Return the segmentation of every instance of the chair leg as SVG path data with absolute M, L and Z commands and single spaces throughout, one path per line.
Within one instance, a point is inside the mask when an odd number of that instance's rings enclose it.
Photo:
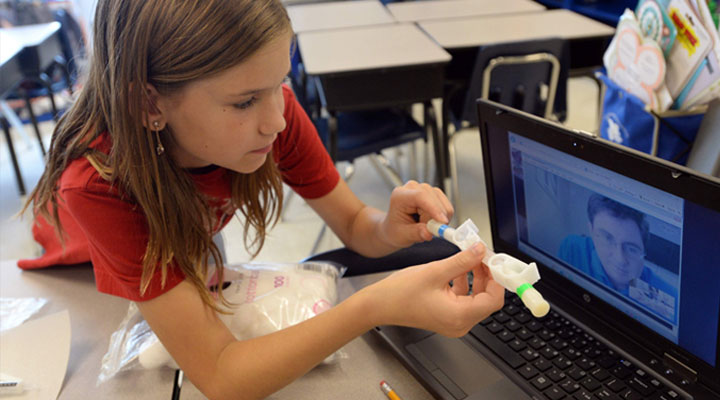
M 74 93 L 73 90 L 73 80 L 72 75 L 69 68 L 68 67 L 68 63 L 67 61 L 63 59 L 62 62 L 58 62 L 57 65 L 61 70 L 67 82 L 67 90 L 68 90 L 71 97 L 72 97 Z
M 448 145 L 449 165 L 450 169 L 451 187 L 451 200 L 453 204 L 458 205 L 460 197 L 459 186 L 458 170 L 457 163 L 457 156 L 455 146 L 455 142 L 460 132 L 454 132 L 450 137 Z
M 347 182 L 349 182 L 352 177 L 353 177 L 356 171 L 356 170 L 355 166 L 353 161 L 349 162 L 345 168 L 343 179 Z
M 327 230 L 327 224 L 323 221 L 321 229 L 312 247 L 310 252 L 310 256 L 317 254 L 319 247 L 321 242 L 324 237 Z M 341 173 L 341 177 L 348 183 L 355 173 L 355 166 L 351 160 L 345 168 L 344 173 Z
M 423 159 L 424 157 L 423 164 L 423 175 L 424 182 L 431 183 L 435 181 L 431 178 L 430 163 L 430 143 L 426 138 L 423 142 Z
M 4 118 L 0 118 L 0 122 L 5 136 L 14 170 L 18 187 L 19 193 L 22 197 L 26 194 L 26 190 L 22 176 L 20 171 L 18 162 L 17 158 L 10 133 L 9 124 Z
M 47 74 L 43 73 L 40 76 L 40 80 L 42 84 L 48 92 L 48 97 L 51 103 L 52 115 L 53 120 L 57 123 L 59 118 L 59 112 L 55 100 L 54 93 L 52 89 L 52 83 L 50 78 Z
M 403 183 L 399 173 L 393 168 L 389 162 L 385 157 L 380 154 L 371 154 L 369 158 L 370 162 L 376 169 L 383 179 L 388 185 L 391 189 L 391 190 L 398 186 L 402 186 Z
M 387 165 L 389 165 L 399 177 L 400 181 L 404 181 L 402 177 L 404 176 L 402 161 L 401 161 L 404 157 L 405 153 L 404 148 L 406 146 L 397 146 L 387 150 L 392 152 L 391 156 L 387 157 L 384 153 L 380 153 L 382 157 L 386 159 Z
M 27 109 L 28 110 L 31 122 L 33 125 L 35 133 L 39 143 L 41 152 L 43 157 L 45 157 L 46 153 L 42 139 L 41 133 L 39 127 L 38 122 L 32 107 L 31 100 L 26 90 L 22 90 L 23 96 L 25 100 Z
M 327 225 L 323 222 L 321 229 L 311 250 L 310 255 L 311 256 L 317 254 L 320 244 L 325 234 L 327 229 Z
M 330 149 L 330 154 L 333 162 L 337 162 L 338 150 L 338 122 L 336 114 L 333 112 L 331 112 L 328 119 L 328 126 Z
M 280 221 L 284 221 L 285 219 L 285 215 L 286 211 L 288 208 L 291 201 L 295 195 L 295 191 L 291 190 L 284 196 L 280 218 L 279 216 Z
M 409 165 L 409 171 L 410 179 L 420 181 L 421 179 L 418 172 L 417 159 L 418 161 L 416 142 L 409 143 L 410 148 Z

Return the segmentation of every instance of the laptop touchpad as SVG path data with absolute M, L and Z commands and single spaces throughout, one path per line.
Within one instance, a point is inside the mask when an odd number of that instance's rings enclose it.
M 493 393 L 493 387 L 502 387 L 504 392 L 513 386 L 517 391 L 518 398 L 527 398 L 527 395 L 472 348 L 459 339 L 446 337 L 435 334 L 415 344 L 419 351 L 437 366 L 442 373 L 436 370 L 430 372 L 457 398 L 465 397 L 456 391 L 459 387 L 466 395 L 472 395 L 482 390 L 486 396 Z M 457 388 L 448 388 L 453 382 Z M 452 383 L 447 382 L 448 378 Z

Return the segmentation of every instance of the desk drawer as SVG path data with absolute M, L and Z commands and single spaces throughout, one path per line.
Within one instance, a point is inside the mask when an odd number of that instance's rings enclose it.
M 326 102 L 325 106 L 330 111 L 345 111 L 407 105 L 432 99 L 442 97 L 444 81 L 444 64 L 437 64 L 417 67 L 390 68 L 367 71 L 320 75 L 320 79 Z

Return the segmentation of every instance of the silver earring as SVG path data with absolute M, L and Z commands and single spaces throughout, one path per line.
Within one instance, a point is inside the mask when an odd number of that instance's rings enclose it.
M 158 156 L 162 155 L 163 154 L 165 150 L 163 145 L 162 144 L 159 133 L 160 129 L 160 125 L 159 121 L 153 121 L 153 126 L 156 138 L 157 143 L 156 152 Z

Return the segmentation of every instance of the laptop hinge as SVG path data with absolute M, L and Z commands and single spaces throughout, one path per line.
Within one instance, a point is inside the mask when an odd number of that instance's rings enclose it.
M 697 372 L 673 356 L 667 353 L 664 353 L 664 363 L 670 370 L 666 371 L 666 375 L 673 372 L 679 375 L 681 379 L 686 381 L 688 383 L 693 383 L 697 382 Z

